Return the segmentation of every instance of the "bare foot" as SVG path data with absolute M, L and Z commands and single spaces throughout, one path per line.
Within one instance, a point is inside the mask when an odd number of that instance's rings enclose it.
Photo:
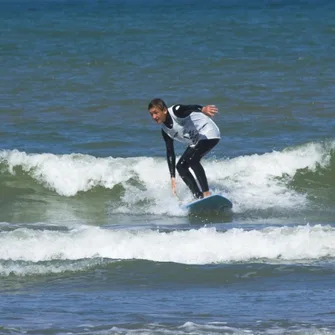
M 205 192 L 203 192 L 203 197 L 207 197 L 211 195 L 211 192 L 209 191 Z

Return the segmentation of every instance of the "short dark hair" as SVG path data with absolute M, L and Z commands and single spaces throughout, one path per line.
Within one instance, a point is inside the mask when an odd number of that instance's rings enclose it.
M 156 98 L 151 100 L 148 106 L 148 110 L 149 110 L 154 107 L 156 107 L 160 109 L 161 110 L 167 109 L 167 105 L 166 104 L 163 100 L 159 98 Z

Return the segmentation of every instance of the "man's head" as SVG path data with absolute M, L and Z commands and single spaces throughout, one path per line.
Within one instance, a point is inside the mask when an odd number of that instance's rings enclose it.
M 148 110 L 153 120 L 159 124 L 165 122 L 167 115 L 167 107 L 165 103 L 162 99 L 158 98 L 154 98 L 156 99 L 151 100 L 148 106 Z

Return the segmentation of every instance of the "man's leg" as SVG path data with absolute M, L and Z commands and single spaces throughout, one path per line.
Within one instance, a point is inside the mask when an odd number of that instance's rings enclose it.
M 182 179 L 189 188 L 195 198 L 202 198 L 202 193 L 198 186 L 196 181 L 194 177 L 190 171 L 189 170 L 190 166 L 190 162 L 195 159 L 194 156 L 196 153 L 192 147 L 188 147 L 183 154 L 177 164 L 176 167 L 179 174 Z
M 211 139 L 209 140 L 203 140 L 199 141 L 195 147 L 188 147 L 182 156 L 177 164 L 177 168 L 178 172 L 183 180 L 196 198 L 201 198 L 209 195 L 209 189 L 206 175 L 204 170 L 200 162 L 201 158 L 211 150 L 219 141 L 219 139 Z M 200 190 L 195 179 L 189 170 L 190 167 L 193 170 L 202 190 Z

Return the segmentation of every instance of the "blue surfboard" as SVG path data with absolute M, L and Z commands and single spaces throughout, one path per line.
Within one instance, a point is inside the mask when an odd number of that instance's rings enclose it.
M 188 209 L 190 214 L 202 214 L 206 213 L 211 214 L 217 214 L 231 209 L 232 207 L 232 202 L 223 196 L 219 195 L 212 195 L 210 196 L 196 200 L 183 206 L 183 208 Z

